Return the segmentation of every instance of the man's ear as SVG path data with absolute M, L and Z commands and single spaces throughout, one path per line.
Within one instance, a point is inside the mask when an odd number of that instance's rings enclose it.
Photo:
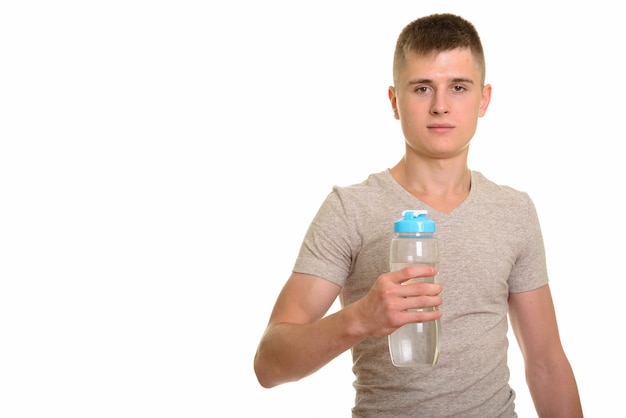
M 399 114 L 397 106 L 397 98 L 395 92 L 394 86 L 390 86 L 388 89 L 388 95 L 391 105 L 395 119 L 399 120 Z
M 483 87 L 483 89 L 482 96 L 479 111 L 479 117 L 483 117 L 485 114 L 489 105 L 492 91 L 492 89 L 491 85 L 487 84 Z

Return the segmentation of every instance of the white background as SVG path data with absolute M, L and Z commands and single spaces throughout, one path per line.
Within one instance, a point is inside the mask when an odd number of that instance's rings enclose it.
M 268 390 L 257 385 L 252 366 L 253 355 L 278 292 L 288 276 L 307 225 L 333 184 L 348 185 L 395 164 L 403 152 L 403 140 L 386 98 L 395 38 L 406 23 L 427 13 L 449 11 L 463 15 L 478 27 L 487 55 L 487 81 L 493 85 L 492 103 L 472 143 L 469 165 L 495 181 L 529 192 L 536 204 L 544 232 L 550 276 L 562 340 L 577 377 L 586 417 L 612 417 L 624 405 L 619 380 L 624 373 L 623 307 L 624 165 L 623 44 L 626 31 L 617 2 L 469 2 L 465 1 L 317 2 L 236 1 L 226 2 L 128 0 L 101 2 L 2 2 L 0 12 L 0 417 L 194 417 L 255 415 L 277 417 L 347 417 L 354 397 L 348 352 L 306 379 Z M 511 341 L 510 364 L 520 417 L 534 417 L 516 342 Z

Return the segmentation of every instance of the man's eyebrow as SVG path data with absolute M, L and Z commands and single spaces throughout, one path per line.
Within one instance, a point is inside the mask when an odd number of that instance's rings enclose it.
M 421 79 L 416 79 L 410 80 L 408 84 L 410 85 L 421 84 L 432 84 L 433 80 L 431 79 L 423 78 Z M 472 84 L 475 82 L 471 79 L 467 78 L 454 78 L 450 80 L 450 82 L 455 83 L 467 83 Z
M 467 78 L 454 78 L 453 77 L 452 82 L 467 83 L 472 84 L 475 82 L 471 79 Z
M 414 80 L 410 80 L 408 84 L 410 85 L 419 84 L 431 84 L 433 80 L 429 79 L 412 79 Z

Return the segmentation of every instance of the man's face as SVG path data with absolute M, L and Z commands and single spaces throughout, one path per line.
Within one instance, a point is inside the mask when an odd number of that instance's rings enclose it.
M 491 86 L 481 87 L 481 73 L 469 49 L 457 49 L 424 55 L 409 54 L 404 69 L 398 74 L 398 83 L 388 91 L 395 116 L 401 123 L 407 146 L 407 152 L 414 152 L 424 157 L 441 159 L 453 157 L 462 153 L 467 153 L 469 143 L 476 130 L 478 119 L 484 115 L 489 103 L 491 92 Z

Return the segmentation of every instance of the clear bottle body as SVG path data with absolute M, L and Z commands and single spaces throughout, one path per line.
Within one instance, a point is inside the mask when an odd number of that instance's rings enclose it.
M 388 338 L 389 348 L 393 365 L 400 367 L 429 367 L 437 364 L 439 354 L 440 322 L 439 319 L 421 323 L 408 323 L 394 331 Z M 438 267 L 438 243 L 431 233 L 403 233 L 396 235 L 391 244 L 390 257 L 390 266 L 391 272 L 409 266 L 419 266 L 423 265 Z M 419 281 L 435 283 L 436 277 L 416 278 L 409 281 Z M 417 310 L 437 310 L 434 308 L 416 309 Z

